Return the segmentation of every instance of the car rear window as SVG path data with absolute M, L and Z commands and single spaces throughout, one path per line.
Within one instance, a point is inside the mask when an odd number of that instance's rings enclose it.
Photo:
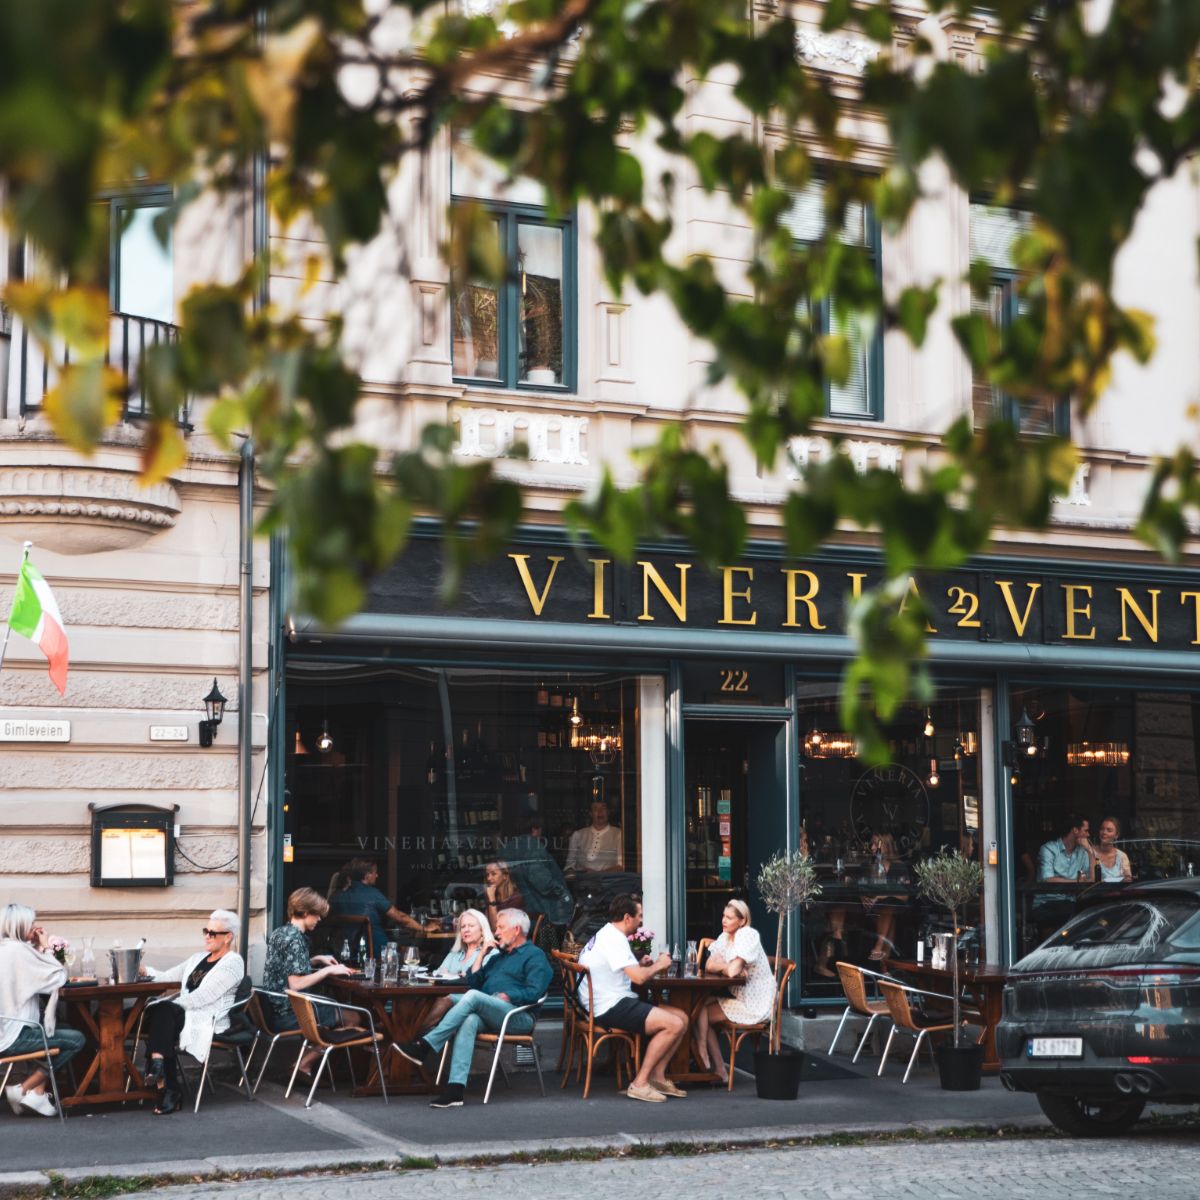
M 1019 970 L 1062 970 L 1117 966 L 1178 957 L 1181 953 L 1190 959 L 1200 950 L 1200 901 L 1187 897 L 1170 896 L 1153 898 L 1130 898 L 1089 909 L 1076 916 L 1018 965 Z

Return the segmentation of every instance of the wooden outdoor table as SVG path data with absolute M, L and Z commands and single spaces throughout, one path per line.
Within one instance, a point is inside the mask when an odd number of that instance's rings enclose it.
M 326 982 L 342 1001 L 368 1009 L 371 1013 L 377 1030 L 385 1036 L 380 1050 L 386 1076 L 388 1094 L 426 1094 L 433 1091 L 436 1071 L 417 1066 L 389 1048 L 393 1042 L 400 1044 L 417 1039 L 429 1027 L 428 1015 L 435 1001 L 446 996 L 464 993 L 469 989 L 465 982 L 440 982 L 427 984 L 387 983 L 370 983 L 360 980 L 332 977 Z M 379 1081 L 373 1055 L 370 1055 L 366 1082 L 355 1089 L 355 1096 L 380 1095 Z
M 984 1054 L 983 1069 L 985 1073 L 994 1074 L 1000 1070 L 1000 1061 L 996 1050 L 995 1031 L 1002 1015 L 1002 1000 L 1004 986 L 1008 979 L 1008 969 L 1000 964 L 983 963 L 973 966 L 959 963 L 959 979 L 982 1015 L 985 1027 L 983 1040 Z M 888 971 L 910 976 L 920 981 L 922 985 L 940 985 L 929 989 L 949 994 L 953 986 L 952 969 L 936 969 L 927 963 L 918 963 L 914 960 L 887 959 L 884 966 Z
M 134 1064 L 127 1040 L 133 1037 L 146 1003 L 157 996 L 179 990 L 179 983 L 140 981 L 135 983 L 74 985 L 63 987 L 59 995 L 66 1008 L 65 1024 L 84 1034 L 88 1044 L 84 1054 L 91 1053 L 91 1061 L 78 1079 L 73 1095 L 61 1095 L 64 1107 L 79 1107 L 157 1099 L 158 1092 L 147 1087 Z
M 650 1003 L 670 1005 L 681 1010 L 688 1016 L 689 1030 L 673 1054 L 666 1071 L 668 1078 L 676 1082 L 716 1082 L 719 1078 L 715 1071 L 700 1068 L 692 1069 L 691 1058 L 691 1027 L 694 1016 L 710 999 L 727 993 L 729 988 L 745 982 L 747 976 L 730 977 L 714 974 L 694 976 L 658 975 L 636 988 Z

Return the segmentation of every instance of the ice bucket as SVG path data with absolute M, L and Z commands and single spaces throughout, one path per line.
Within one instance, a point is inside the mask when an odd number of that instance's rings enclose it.
M 112 977 L 115 983 L 131 983 L 138 981 L 142 954 L 142 949 L 111 949 L 109 953 Z

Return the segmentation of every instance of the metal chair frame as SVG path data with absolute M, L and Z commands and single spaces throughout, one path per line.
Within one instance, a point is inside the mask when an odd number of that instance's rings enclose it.
M 848 991 L 843 976 L 842 983 L 848 1002 L 827 1052 L 828 1056 L 832 1057 L 846 1022 L 852 1016 L 863 1016 L 868 1018 L 868 1022 L 860 1038 L 851 1062 L 856 1064 L 867 1043 L 875 1022 L 880 1018 L 891 1021 L 890 1013 L 886 1006 L 886 1001 L 874 1000 L 866 996 L 866 988 L 864 983 L 864 997 L 867 1004 L 878 1003 L 885 1005 L 882 1009 L 865 1011 L 854 1004 Z M 844 967 L 876 982 L 883 980 L 899 982 L 888 975 L 870 970 L 851 963 L 837 962 L 836 967 L 840 976 Z
M 290 997 L 285 993 L 259 988 L 254 988 L 247 1007 L 247 1013 L 259 1030 L 262 1037 L 270 1039 L 259 1071 L 253 1085 L 253 1092 L 256 1093 L 263 1078 L 275 1046 L 281 1041 L 303 1038 L 303 1031 L 299 1028 L 277 1031 L 270 1028 L 270 1023 L 258 998 L 265 997 L 290 1001 Z
M 35 1062 L 44 1058 L 53 1097 L 60 1121 L 65 1123 L 65 1113 L 59 1094 L 54 1069 L 53 1059 L 59 1054 L 59 1049 L 49 1047 L 47 1034 L 41 1023 L 14 1017 L 2 1017 L 2 1021 L 38 1030 L 43 1044 L 43 1050 L 16 1054 L 9 1054 L 0 1050 L 0 1064 L 6 1064 L 3 1081 L 0 1081 L 0 1092 L 6 1087 L 14 1064 L 21 1062 Z
M 248 1100 L 252 1101 L 256 1098 L 248 1076 L 248 1071 L 262 1033 L 256 1028 L 248 1053 L 244 1059 L 241 1046 L 227 1042 L 222 1042 L 222 1035 L 216 1032 L 216 1025 L 220 1017 L 213 1016 L 213 1033 L 208 1052 L 204 1058 L 193 1110 L 194 1114 L 198 1114 L 206 1079 L 212 1087 L 212 1081 L 208 1076 L 208 1067 L 214 1049 L 231 1051 L 235 1056 L 240 1070 L 239 1086 L 245 1089 Z M 232 1006 L 226 1011 L 225 1016 L 231 1019 L 235 1014 L 244 1013 L 253 996 L 254 991 L 251 977 L 247 974 L 240 983 Z
M 498 1065 L 507 1086 L 512 1087 L 501 1059 L 502 1051 L 506 1040 L 515 1045 L 530 1045 L 542 1095 L 545 1099 L 546 1093 L 539 1053 L 535 1038 L 538 1015 L 547 998 L 548 992 L 536 1001 L 529 1004 L 512 1008 L 505 1014 L 499 1032 L 484 1031 L 476 1036 L 476 1045 L 481 1042 L 495 1045 L 488 1082 L 483 1101 L 485 1105 L 489 1102 Z M 530 1014 L 533 1022 L 531 1029 L 524 1034 L 508 1034 L 508 1025 L 513 1018 L 522 1014 Z M 435 1083 L 440 1085 L 453 1039 L 444 1043 Z
M 376 1031 L 371 1011 L 363 1007 L 332 1001 L 324 997 L 317 998 L 305 993 L 288 989 L 287 994 L 291 1000 L 304 1037 L 284 1098 L 290 1097 L 304 1052 L 310 1047 L 322 1050 L 321 1058 L 305 1103 L 306 1108 L 310 1107 L 330 1054 L 335 1049 L 346 1049 L 348 1061 L 351 1049 L 370 1046 L 374 1054 L 381 1090 L 385 1104 L 389 1103 L 379 1046 L 383 1036 Z M 344 1011 L 352 1011 L 364 1015 L 368 1022 L 369 1034 L 343 1042 L 328 1042 L 322 1036 L 314 1014 L 317 1003 Z M 349 1067 L 353 1078 L 353 1064 Z
M 936 1062 L 933 1052 L 931 1034 L 954 1031 L 954 1022 L 918 1026 L 913 1018 L 907 997 L 911 995 L 932 998 L 952 1005 L 954 998 L 948 995 L 920 989 L 891 980 L 881 980 L 879 984 L 889 1005 L 893 1026 L 883 1053 L 877 1077 L 882 1076 L 889 1056 L 892 1043 L 897 1032 L 908 1034 L 915 1037 L 913 1050 L 901 1083 L 907 1083 L 923 1043 L 929 1047 L 931 1060 Z M 972 1016 L 978 1014 L 974 1008 L 960 1009 Z M 979 1041 L 985 1036 L 981 1030 Z

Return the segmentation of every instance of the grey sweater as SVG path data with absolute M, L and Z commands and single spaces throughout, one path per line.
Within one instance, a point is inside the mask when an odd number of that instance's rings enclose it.
M 23 1030 L 23 1026 L 2 1018 L 12 1017 L 37 1023 L 41 1020 L 38 996 L 49 995 L 44 1024 L 47 1034 L 54 1034 L 58 990 L 67 980 L 67 971 L 49 951 L 40 952 L 27 942 L 6 938 L 0 940 L 0 1052 L 11 1045 Z

